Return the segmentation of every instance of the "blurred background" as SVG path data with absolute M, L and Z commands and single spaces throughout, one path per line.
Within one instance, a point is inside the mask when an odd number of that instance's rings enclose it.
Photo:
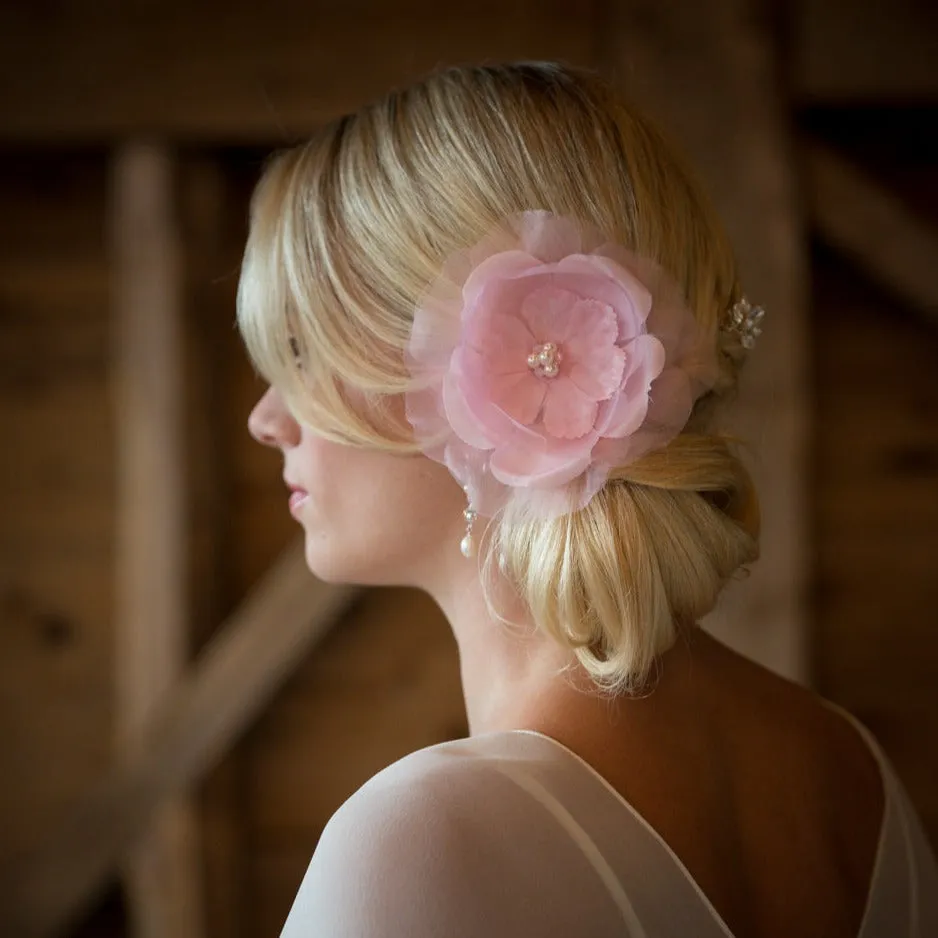
M 737 649 L 851 709 L 877 734 L 938 844 L 938 7 L 924 0 L 708 0 L 696 4 L 656 0 L 297 2 L 7 0 L 0 8 L 0 884 L 0 935 L 249 938 L 278 934 L 323 825 L 340 803 L 371 775 L 406 752 L 467 733 L 453 637 L 428 599 L 405 589 L 356 591 L 317 584 L 305 569 L 276 454 L 260 448 L 246 435 L 246 415 L 263 389 L 244 357 L 234 325 L 234 300 L 251 190 L 267 155 L 371 98 L 444 64 L 548 58 L 602 70 L 678 139 L 698 168 L 736 243 L 748 295 L 769 310 L 732 421 L 749 443 L 766 513 L 763 558 L 749 579 L 733 586 L 707 625 Z

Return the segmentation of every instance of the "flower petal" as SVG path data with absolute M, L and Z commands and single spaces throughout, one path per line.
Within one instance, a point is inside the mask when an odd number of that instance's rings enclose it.
M 457 293 L 455 298 L 445 296 L 445 284 L 435 284 L 431 290 L 423 297 L 415 310 L 410 338 L 406 353 L 409 366 L 413 369 L 419 370 L 424 367 L 446 367 L 453 350 L 458 342 L 460 329 L 459 322 L 461 299 Z
M 559 274 L 573 273 L 602 278 L 615 284 L 618 289 L 627 295 L 637 317 L 642 323 L 647 319 L 652 308 L 652 296 L 647 286 L 631 270 L 611 259 L 597 254 L 583 255 L 567 256 L 557 263 L 555 271 Z
M 551 380 L 544 402 L 544 428 L 551 436 L 563 439 L 577 439 L 593 429 L 598 407 L 596 401 L 584 393 L 571 379 L 560 376 Z
M 568 342 L 568 347 L 579 356 L 584 352 L 592 348 L 614 345 L 619 337 L 618 321 L 615 309 L 607 303 L 592 298 L 578 299 L 572 314 L 575 324 L 575 328 Z
M 663 443 L 677 435 L 685 425 L 693 407 L 694 399 L 689 378 L 682 369 L 668 367 L 652 383 L 649 398 L 649 408 L 645 423 L 644 430 L 658 434 L 662 437 Z
M 543 266 L 541 261 L 522 250 L 510 250 L 497 253 L 479 263 L 469 274 L 461 289 L 466 310 L 474 307 L 483 291 L 494 283 L 501 281 L 515 279 L 520 275 Z
M 523 320 L 509 312 L 497 310 L 487 314 L 482 314 L 465 337 L 466 344 L 484 361 L 484 367 L 486 371 L 496 374 L 517 373 L 527 369 L 526 360 L 535 342 L 534 337 Z
M 647 413 L 650 389 L 654 380 L 661 372 L 665 363 L 665 354 L 663 346 L 655 337 L 645 335 L 636 338 L 626 346 L 626 372 L 620 393 L 602 411 L 597 422 L 597 430 L 605 437 L 622 437 L 637 430 Z
M 620 386 L 624 372 L 626 355 L 622 349 L 613 346 L 602 355 L 590 355 L 591 361 L 587 364 L 577 361 L 570 368 L 569 377 L 581 391 L 594 400 L 599 401 L 609 399 Z
M 577 295 L 553 285 L 545 285 L 537 287 L 528 294 L 522 303 L 520 312 L 537 343 L 552 342 L 565 343 L 578 325 L 574 309 L 580 300 Z
M 648 452 L 665 446 L 680 433 L 689 418 L 694 402 L 694 398 L 688 377 L 682 369 L 669 367 L 664 370 L 653 383 L 646 416 L 637 430 L 621 438 L 605 436 L 598 442 L 594 450 L 594 458 L 609 465 L 624 465 L 639 458 Z
M 565 484 L 580 475 L 589 464 L 591 450 L 597 439 L 597 435 L 592 433 L 576 441 L 550 441 L 538 449 L 522 439 L 514 439 L 496 449 L 491 458 L 490 469 L 495 478 L 507 485 L 544 488 Z
M 488 469 L 491 453 L 474 448 L 453 437 L 452 441 L 447 445 L 445 454 L 441 460 L 461 486 L 466 487 L 470 505 L 483 516 L 491 517 L 508 502 L 511 490 L 492 476 Z
M 640 427 L 646 416 L 649 404 L 647 392 L 636 392 L 629 389 L 621 391 L 608 413 L 603 414 L 603 418 L 597 421 L 597 427 L 604 437 L 622 438 L 634 432 Z
M 621 383 L 625 362 L 625 353 L 615 345 L 618 330 L 617 318 L 613 309 L 605 304 L 590 300 L 582 300 L 577 305 L 575 312 L 577 323 L 576 331 L 563 346 L 563 352 L 570 363 L 569 375 L 581 390 L 595 400 L 602 400 L 611 396 Z
M 492 449 L 494 444 L 486 432 L 484 423 L 470 407 L 466 397 L 459 385 L 458 377 L 450 371 L 444 379 L 442 395 L 446 417 L 455 434 L 464 442 L 474 447 L 482 449 Z
M 507 375 L 490 375 L 489 380 L 489 390 L 493 403 L 503 410 L 516 421 L 525 425 L 533 424 L 539 415 L 547 390 L 546 382 L 539 380 L 526 367 L 524 372 Z
M 583 230 L 573 219 L 541 210 L 523 212 L 518 221 L 517 229 L 523 248 L 543 261 L 550 263 L 555 262 L 566 256 L 581 251 Z

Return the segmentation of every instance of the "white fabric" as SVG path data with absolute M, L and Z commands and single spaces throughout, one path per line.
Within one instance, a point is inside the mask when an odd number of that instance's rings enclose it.
M 280 938 L 574 938 L 733 938 L 732 933 L 668 845 L 608 783 L 581 758 L 551 738 L 527 730 L 486 734 L 430 747 L 403 758 L 372 778 L 335 813 L 323 833 Z M 887 804 L 860 938 L 936 938 L 938 934 L 938 865 L 898 777 L 871 733 L 847 712 L 835 707 L 859 729 L 881 765 Z

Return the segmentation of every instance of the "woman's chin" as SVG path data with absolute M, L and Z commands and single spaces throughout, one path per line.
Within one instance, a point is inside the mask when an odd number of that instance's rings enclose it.
M 341 560 L 336 551 L 327 544 L 307 534 L 305 545 L 305 556 L 306 564 L 311 573 L 323 582 L 339 585 L 350 582 Z
M 323 582 L 336 585 L 359 585 L 364 586 L 379 585 L 374 575 L 373 565 L 367 557 L 349 555 L 336 545 L 328 542 L 325 538 L 307 535 L 305 549 L 306 564 L 311 573 Z

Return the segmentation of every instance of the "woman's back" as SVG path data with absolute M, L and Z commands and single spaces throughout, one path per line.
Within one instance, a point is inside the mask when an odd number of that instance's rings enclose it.
M 585 747 L 579 742 L 570 744 L 671 847 L 734 935 L 775 936 L 798 934 L 856 938 L 863 918 L 883 822 L 885 793 L 879 757 L 847 714 L 825 705 L 822 699 L 756 665 L 700 632 L 694 644 L 693 682 L 676 690 L 670 683 L 647 727 L 648 737 L 624 731 L 631 738 L 625 747 Z M 667 734 L 654 727 L 656 721 L 666 721 Z
M 847 715 L 716 644 L 697 664 L 697 711 L 652 746 L 595 748 L 578 736 L 577 754 L 554 737 L 531 731 L 496 732 L 431 747 L 399 761 L 369 782 L 337 813 L 325 831 L 284 933 L 287 938 L 314 933 L 335 938 L 354 935 L 575 936 L 629 935 L 637 938 L 818 935 L 827 938 L 922 938 L 938 933 L 938 869 L 897 777 L 869 732 Z M 686 732 L 693 724 L 710 728 L 691 737 Z

